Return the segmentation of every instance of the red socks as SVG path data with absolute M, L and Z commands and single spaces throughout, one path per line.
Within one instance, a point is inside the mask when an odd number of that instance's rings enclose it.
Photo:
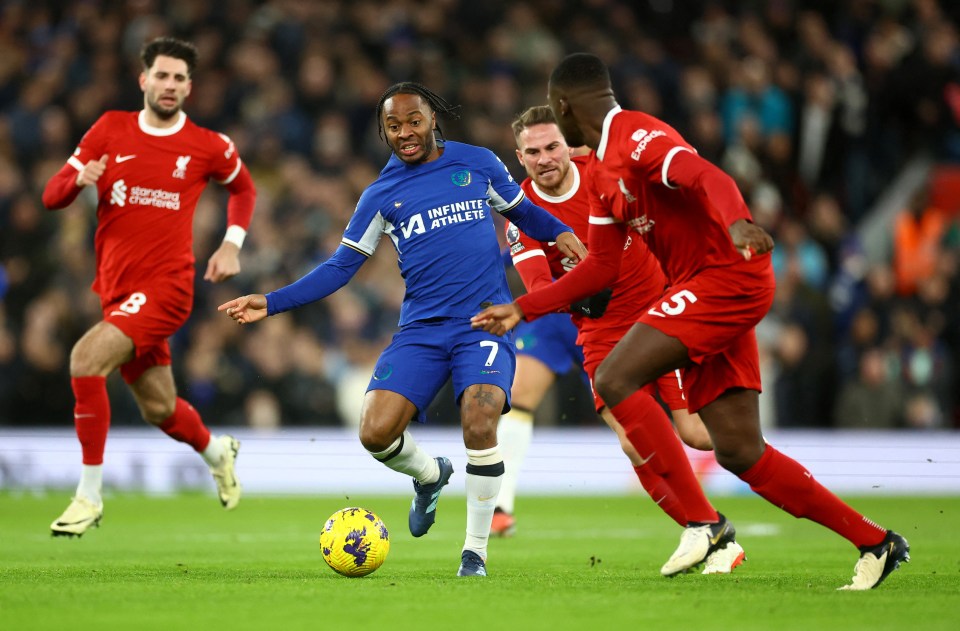
M 177 397 L 174 413 L 162 422 L 160 429 L 176 440 L 190 445 L 196 452 L 202 452 L 208 446 L 211 436 L 209 431 L 203 423 L 199 414 L 187 401 Z
M 641 469 L 649 469 L 652 474 L 662 479 L 664 485 L 671 491 L 677 507 L 671 502 L 661 506 L 670 516 L 684 526 L 690 521 L 715 523 L 720 517 L 705 496 L 673 427 L 663 410 L 652 396 L 639 389 L 611 410 L 617 420 L 623 427 L 628 439 L 643 459 L 647 460 Z M 643 482 L 648 473 L 641 474 L 641 482 L 656 501 L 661 497 L 671 498 L 652 478 L 648 478 L 650 486 Z
M 682 527 L 686 527 L 688 522 L 684 508 L 663 477 L 654 471 L 647 465 L 633 467 L 641 484 L 653 500 L 662 510 Z
M 750 484 L 751 489 L 768 501 L 797 518 L 804 517 L 827 527 L 850 541 L 857 547 L 874 545 L 882 541 L 886 534 L 886 530 L 857 512 L 814 479 L 802 465 L 778 451 L 768 444 L 761 458 L 748 470 L 738 477 Z
M 111 414 L 110 405 L 106 387 L 106 377 L 100 376 L 71 377 L 71 385 L 75 397 L 74 418 L 76 431 L 82 450 L 82 461 L 84 465 L 102 465 Z
M 106 387 L 106 377 L 100 376 L 72 377 L 71 384 L 75 398 L 74 418 L 76 431 L 82 450 L 82 461 L 84 465 L 102 465 L 111 415 L 110 405 Z M 188 444 L 200 453 L 208 446 L 211 436 L 196 410 L 183 399 L 177 398 L 174 413 L 161 424 L 160 429 L 176 440 Z

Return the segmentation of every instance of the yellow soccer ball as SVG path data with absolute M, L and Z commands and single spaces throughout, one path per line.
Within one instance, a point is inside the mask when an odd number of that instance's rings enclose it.
M 370 574 L 382 565 L 389 551 L 390 544 L 388 531 L 383 521 L 374 513 L 364 508 L 351 507 L 338 510 L 326 521 L 320 537 L 321 552 L 326 563 L 339 574 L 350 577 L 360 577 Z

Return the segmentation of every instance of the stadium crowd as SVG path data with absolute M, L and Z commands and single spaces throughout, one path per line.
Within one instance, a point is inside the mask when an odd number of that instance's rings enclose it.
M 960 409 L 960 199 L 932 205 L 929 187 L 921 187 L 888 229 L 890 257 L 871 261 L 855 230 L 910 159 L 923 154 L 944 165 L 960 161 L 960 5 L 937 0 L 884 0 L 724 2 L 516 0 L 267 1 L 89 0 L 72 3 L 7 1 L 0 5 L 0 425 L 69 425 L 73 416 L 67 353 L 76 338 L 101 316 L 93 292 L 95 216 L 89 190 L 58 216 L 44 210 L 39 197 L 44 184 L 72 152 L 82 132 L 106 109 L 139 110 L 143 99 L 133 80 L 140 71 L 138 52 L 144 41 L 166 33 L 196 42 L 202 55 L 185 111 L 196 122 L 232 137 L 258 188 L 257 209 L 241 256 L 242 274 L 221 286 L 198 280 L 193 318 L 171 342 L 179 388 L 216 425 L 302 425 L 354 423 L 373 362 L 397 327 L 402 288 L 391 249 L 384 244 L 350 284 L 325 301 L 243 330 L 215 311 L 217 305 L 236 295 L 286 285 L 333 253 L 360 193 L 375 178 L 390 152 L 378 136 L 374 109 L 383 89 L 400 80 L 418 80 L 463 108 L 461 119 L 440 121 L 446 137 L 492 148 L 520 178 L 510 122 L 524 107 L 545 102 L 547 74 L 566 52 L 591 51 L 608 63 L 622 106 L 648 112 L 672 124 L 706 157 L 734 176 L 758 223 L 775 236 L 776 304 L 759 330 L 770 419 L 781 427 L 959 428 Z M 223 234 L 225 192 L 211 186 L 198 206 L 195 234 L 197 265 L 203 265 Z M 118 379 L 110 382 L 114 424 L 138 423 L 136 407 Z M 589 404 L 578 403 L 562 423 L 594 423 Z M 439 421 L 456 424 L 458 416 L 440 412 Z

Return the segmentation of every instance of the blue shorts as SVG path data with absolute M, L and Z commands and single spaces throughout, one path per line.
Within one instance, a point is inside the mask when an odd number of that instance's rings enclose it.
M 441 318 L 435 320 L 415 322 L 404 326 L 394 336 L 390 344 L 379 357 L 367 390 L 387 390 L 398 393 L 412 402 L 418 409 L 417 421 L 424 422 L 427 408 L 451 375 L 458 406 L 465 388 L 476 384 L 488 384 L 498 386 L 507 395 L 503 413 L 510 410 L 510 393 L 516 366 L 515 348 L 512 333 L 502 337 L 480 330 L 471 329 L 469 319 Z
M 568 314 L 563 313 L 547 314 L 531 322 L 521 321 L 516 328 L 516 338 L 517 354 L 530 356 L 540 361 L 554 373 L 560 375 L 567 373 L 572 368 L 582 368 L 584 357 L 582 349 L 577 343 L 578 331 Z

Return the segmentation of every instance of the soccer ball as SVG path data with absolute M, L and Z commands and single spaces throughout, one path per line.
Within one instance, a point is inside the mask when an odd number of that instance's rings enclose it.
M 389 551 L 390 544 L 388 531 L 383 521 L 374 513 L 364 508 L 351 507 L 338 510 L 326 521 L 320 537 L 320 545 L 323 558 L 330 567 L 339 574 L 350 577 L 360 577 L 371 573 L 382 565 Z

